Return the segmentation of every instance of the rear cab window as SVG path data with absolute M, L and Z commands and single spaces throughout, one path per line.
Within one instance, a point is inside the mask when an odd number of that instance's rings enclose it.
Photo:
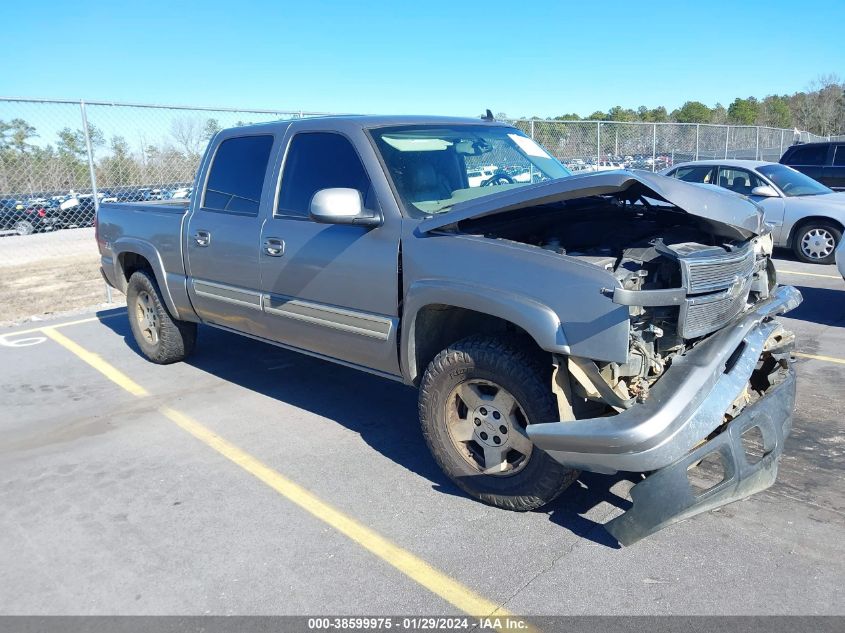
M 837 145 L 835 151 L 833 165 L 839 167 L 845 167 L 845 145 Z
M 784 160 L 785 164 L 800 166 L 820 166 L 824 164 L 827 156 L 828 149 L 828 145 L 809 145 L 807 146 L 800 146 L 794 147 Z
M 201 207 L 205 210 L 241 215 L 254 216 L 258 215 L 263 187 L 274 138 L 272 135 L 253 135 L 248 136 L 228 138 L 219 145 L 214 156 L 207 179 Z

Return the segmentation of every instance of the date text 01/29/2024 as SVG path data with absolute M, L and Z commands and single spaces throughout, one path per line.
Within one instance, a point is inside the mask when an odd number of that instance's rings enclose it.
M 423 616 L 405 617 L 358 617 L 325 617 L 309 618 L 307 622 L 307 630 L 388 630 L 393 629 L 414 631 L 425 630 L 433 631 L 448 630 L 466 630 L 472 628 L 479 630 L 512 630 L 517 631 L 530 629 L 527 622 L 521 618 L 511 616 L 505 617 L 500 616 L 471 618 L 467 617 L 427 617 Z

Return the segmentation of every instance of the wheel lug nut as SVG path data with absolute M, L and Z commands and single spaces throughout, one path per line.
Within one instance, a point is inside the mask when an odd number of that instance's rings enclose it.
M 481 421 L 479 418 L 475 418 L 474 421 L 475 426 L 479 426 L 481 425 Z
M 492 415 L 493 415 L 493 418 L 497 420 L 500 419 L 501 416 L 499 412 L 498 411 L 494 411 Z
M 482 440 L 486 440 L 488 439 L 488 435 L 486 432 L 482 432 L 481 431 L 480 436 Z
M 487 409 L 483 407 L 482 406 L 479 410 L 479 411 L 482 416 L 486 416 L 487 414 Z
M 496 445 L 497 443 L 497 445 L 501 443 L 501 440 L 499 436 L 494 436 L 493 440 Z
M 504 435 L 505 434 L 507 434 L 507 427 L 503 425 L 502 424 L 499 428 L 500 432 Z

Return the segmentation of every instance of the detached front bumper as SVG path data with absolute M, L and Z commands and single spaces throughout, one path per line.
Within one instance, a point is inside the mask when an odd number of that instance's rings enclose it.
M 533 443 L 561 463 L 584 470 L 606 473 L 621 471 L 653 473 L 632 489 L 633 508 L 605 526 L 622 544 L 629 544 L 671 523 L 749 495 L 770 486 L 776 478 L 778 458 L 790 429 L 795 395 L 795 374 L 790 364 L 759 400 L 749 405 L 715 437 L 709 436 L 724 423 L 725 413 L 745 390 L 763 352 L 782 353 L 774 336 L 780 327 L 773 317 L 797 307 L 803 298 L 793 287 L 780 286 L 772 296 L 676 360 L 662 378 L 654 385 L 647 400 L 614 416 L 531 425 L 526 429 Z M 724 474 L 722 481 L 699 494 L 694 493 L 687 471 L 715 452 L 719 456 Z M 760 428 L 764 443 L 763 458 L 752 464 L 748 459 L 740 437 L 755 426 Z
M 669 525 L 700 513 L 746 497 L 771 486 L 777 477 L 778 461 L 792 426 L 792 416 L 796 387 L 794 371 L 790 369 L 784 381 L 771 389 L 757 402 L 745 408 L 741 414 L 729 423 L 724 431 L 675 462 L 653 473 L 630 490 L 633 506 L 627 512 L 605 524 L 605 529 L 624 545 L 629 545 Z M 708 489 L 696 492 L 689 479 L 690 473 L 700 462 L 715 454 L 721 465 L 723 479 Z M 762 456 L 757 462 L 746 452 L 742 436 L 755 427 L 759 428 L 763 439 Z

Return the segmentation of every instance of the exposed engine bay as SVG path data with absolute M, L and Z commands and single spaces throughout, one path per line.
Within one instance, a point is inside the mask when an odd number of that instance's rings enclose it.
M 634 200 L 595 196 L 523 209 L 517 218 L 506 214 L 461 222 L 461 231 L 528 244 L 607 270 L 617 279 L 617 286 L 602 291 L 616 303 L 629 307 L 630 323 L 629 353 L 626 363 L 598 363 L 570 358 L 568 370 L 581 396 L 620 411 L 648 398 L 649 389 L 677 357 L 769 295 L 776 284 L 775 271 L 770 259 L 772 244 L 770 235 L 747 237 L 737 234 L 735 228 L 685 213 L 677 207 L 641 198 Z

